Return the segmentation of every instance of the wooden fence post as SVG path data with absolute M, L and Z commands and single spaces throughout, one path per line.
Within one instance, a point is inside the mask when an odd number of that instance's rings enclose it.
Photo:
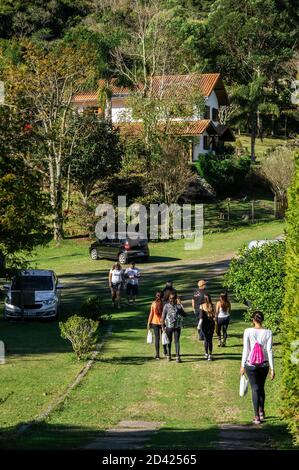
M 274 217 L 276 220 L 277 216 L 277 196 L 275 192 L 274 197 Z
M 252 200 L 251 205 L 251 213 L 252 223 L 254 223 L 255 214 L 254 211 L 254 202 L 256 201 Z
M 228 198 L 227 201 L 227 219 L 229 225 L 230 219 L 230 198 Z

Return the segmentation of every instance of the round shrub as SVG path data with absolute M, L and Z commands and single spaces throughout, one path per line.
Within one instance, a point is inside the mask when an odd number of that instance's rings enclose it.
M 275 243 L 267 243 L 262 246 L 250 249 L 244 247 L 239 251 L 237 256 L 232 259 L 229 271 L 226 276 L 225 283 L 228 288 L 232 289 L 237 300 L 249 306 L 245 314 L 245 319 L 250 320 L 253 310 L 261 310 L 265 316 L 265 326 L 271 329 L 275 332 L 280 330 L 282 318 L 282 310 L 284 295 L 285 267 L 285 243 L 282 241 Z
M 73 315 L 64 322 L 59 322 L 59 326 L 62 337 L 69 340 L 71 342 L 73 349 L 77 356 L 78 360 L 82 359 L 84 355 L 85 355 L 94 350 L 95 350 L 97 342 L 99 330 L 99 322 L 94 321 L 77 315 Z
M 242 156 L 238 158 L 236 156 L 207 154 L 203 155 L 199 155 L 198 160 L 195 165 L 200 176 L 204 178 L 215 190 L 218 196 L 225 197 L 236 195 L 241 190 L 244 185 L 246 176 L 249 172 L 251 165 L 251 159 L 247 156 Z

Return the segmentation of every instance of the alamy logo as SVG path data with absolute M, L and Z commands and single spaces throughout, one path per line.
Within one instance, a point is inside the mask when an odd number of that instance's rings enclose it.
M 291 100 L 292 104 L 297 105 L 299 105 L 299 80 L 293 80 L 291 84 L 291 89 L 292 91 L 291 96 Z
M 184 250 L 192 250 L 201 249 L 203 244 L 203 204 L 197 204 L 194 205 L 186 204 L 181 205 L 177 204 L 165 205 L 167 204 L 151 204 L 148 208 L 141 204 L 135 203 L 127 207 L 126 200 L 126 196 L 118 196 L 118 204 L 116 208 L 110 204 L 100 204 L 96 209 L 95 215 L 99 218 L 95 228 L 96 237 L 100 240 L 107 239 L 123 239 L 128 237 L 133 240 L 142 239 L 159 240 L 157 239 L 167 240 L 171 238 L 176 239 L 186 239 L 184 246 Z
M 3 105 L 5 102 L 5 89 L 4 82 L 2 81 L 0 81 L 0 105 Z
M 5 345 L 3 341 L 0 341 L 0 364 L 5 364 Z
M 291 343 L 291 352 L 292 350 L 291 357 L 291 362 L 296 365 L 298 365 L 299 363 L 299 340 L 296 340 Z

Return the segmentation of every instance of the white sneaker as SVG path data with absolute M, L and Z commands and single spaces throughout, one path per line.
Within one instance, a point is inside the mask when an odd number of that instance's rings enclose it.
M 208 361 L 212 361 L 212 355 L 208 355 Z
M 206 352 L 204 355 L 205 359 L 208 359 L 208 354 Z

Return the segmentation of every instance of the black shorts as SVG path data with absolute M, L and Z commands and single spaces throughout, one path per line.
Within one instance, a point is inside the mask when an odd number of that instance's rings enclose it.
M 111 286 L 111 292 L 116 291 L 116 292 L 120 292 L 121 291 L 122 283 L 112 283 Z
M 127 295 L 131 295 L 134 296 L 138 295 L 138 285 L 134 285 L 129 283 L 128 282 L 126 290 L 127 294 Z

